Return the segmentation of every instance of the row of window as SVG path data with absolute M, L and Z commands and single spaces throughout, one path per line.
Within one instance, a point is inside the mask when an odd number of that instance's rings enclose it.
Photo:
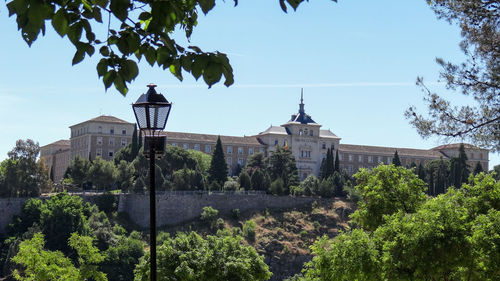
M 76 137 L 85 134 L 89 132 L 89 127 L 81 127 L 81 128 L 73 130 L 72 129 L 71 136 L 72 137 Z M 115 134 L 115 129 L 113 126 L 109 128 L 109 134 Z M 103 128 L 102 126 L 98 126 L 98 133 L 102 134 L 103 132 Z M 124 135 L 126 135 L 127 134 L 127 130 L 124 128 L 121 129 L 121 134 Z
M 388 164 L 392 163 L 392 158 L 391 156 L 385 157 L 381 156 L 377 156 L 377 163 L 383 163 Z M 357 155 L 357 162 L 361 163 L 365 162 L 365 156 L 363 155 Z M 347 161 L 350 162 L 354 162 L 355 157 L 356 156 L 352 154 L 348 154 L 347 157 Z M 366 159 L 367 163 L 374 163 L 374 156 L 368 155 L 370 156 L 366 156 Z M 344 154 L 340 153 L 339 155 L 339 159 L 340 161 L 344 161 Z
M 243 147 L 238 147 L 237 150 L 237 154 L 241 155 L 245 153 L 245 148 Z M 212 145 L 205 145 L 205 153 L 211 153 L 212 151 Z M 229 154 L 233 154 L 233 147 L 231 146 L 227 146 L 226 149 L 226 153 Z M 249 156 L 254 154 L 254 150 L 253 146 L 248 148 L 248 152 Z M 200 144 L 194 144 L 193 147 L 194 150 L 200 151 Z M 190 149 L 190 148 L 189 144 L 185 143 L 183 145 L 183 149 Z M 264 148 L 260 148 L 259 151 L 260 153 L 264 153 Z M 178 146 L 178 144 L 174 142 L 170 145 L 174 146 Z
M 113 126 L 109 128 L 109 134 L 115 134 L 115 129 Z M 124 135 L 128 134 L 127 133 L 126 129 L 122 128 L 121 130 L 121 134 Z M 103 132 L 103 128 L 102 126 L 98 126 L 98 133 L 102 133 Z
M 241 166 L 241 168 L 244 164 L 244 158 L 238 158 L 237 160 L 237 164 Z M 232 164 L 232 158 L 230 157 L 226 157 L 226 162 L 231 168 Z
M 102 148 L 97 148 L 96 151 L 96 157 L 98 156 L 102 157 Z M 114 158 L 114 152 L 113 150 L 109 150 L 108 152 L 108 156 L 112 158 L 113 156 Z
M 111 146 L 115 146 L 115 138 L 109 138 L 108 141 L 108 145 Z M 103 144 L 103 138 L 101 137 L 97 137 L 96 140 L 97 145 L 100 146 Z M 127 139 L 123 138 L 121 140 L 121 147 L 125 147 L 128 143 Z
M 299 129 L 299 135 L 301 136 L 305 136 L 310 135 L 308 136 L 313 136 L 314 134 L 313 130 L 308 130 L 307 128 L 303 130 L 301 129 Z

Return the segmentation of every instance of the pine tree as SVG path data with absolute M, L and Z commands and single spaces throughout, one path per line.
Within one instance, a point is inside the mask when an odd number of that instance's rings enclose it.
M 139 149 L 138 137 L 137 132 L 137 128 L 138 127 L 134 126 L 134 129 L 132 137 L 131 152 L 132 159 L 135 159 L 138 153 Z
M 422 163 L 419 163 L 419 164 L 417 168 L 417 175 L 420 179 L 424 181 L 426 180 L 426 176 L 424 167 L 423 167 Z
M 209 174 L 209 182 L 217 182 L 222 187 L 227 178 L 228 172 L 228 167 L 225 160 L 223 149 L 220 137 L 218 137 L 216 144 L 211 161 L 210 167 L 208 172 Z
M 484 171 L 482 166 L 480 162 L 478 161 L 475 166 L 473 173 L 475 175 L 476 175 Z
M 397 167 L 398 166 L 402 166 L 397 150 L 396 150 L 393 156 L 392 163 L 393 165 Z
M 451 169 L 449 179 L 450 183 L 454 185 L 457 188 L 461 187 L 462 183 L 466 182 L 470 173 L 469 168 L 467 162 L 467 156 L 465 152 L 464 146 L 465 145 L 461 144 L 459 150 L 459 156 L 451 158 Z
M 339 159 L 338 150 L 336 150 L 335 160 L 334 165 L 334 171 L 340 172 L 340 166 Z

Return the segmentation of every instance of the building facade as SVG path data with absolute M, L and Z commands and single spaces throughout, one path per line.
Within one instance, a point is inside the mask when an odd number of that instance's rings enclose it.
M 71 160 L 78 156 L 92 160 L 98 157 L 100 157 L 106 160 L 111 160 L 117 151 L 124 147 L 131 142 L 135 124 L 127 122 L 118 118 L 111 116 L 105 116 L 103 115 L 69 127 L 71 131 L 70 139 L 71 151 Z
M 257 153 L 263 153 L 268 156 L 280 146 L 290 150 L 295 158 L 300 180 L 312 174 L 318 175 L 322 161 L 326 156 L 328 148 L 333 149 L 334 156 L 338 152 L 340 167 L 352 175 L 361 168 L 373 168 L 381 164 L 390 164 L 396 150 L 403 166 L 424 165 L 433 160 L 442 159 L 449 159 L 458 155 L 459 144 L 451 144 L 439 146 L 428 150 L 422 149 L 371 146 L 341 143 L 341 138 L 329 130 L 323 130 L 321 125 L 315 122 L 310 115 L 306 114 L 302 95 L 298 113 L 292 115 L 288 121 L 280 126 L 271 126 L 264 131 L 254 136 L 230 136 L 188 133 L 184 132 L 164 132 L 167 137 L 167 145 L 200 151 L 212 155 L 218 137 L 220 137 L 230 174 L 246 164 L 248 158 Z M 66 143 L 65 148 L 59 147 L 58 142 L 44 146 L 45 151 L 42 157 L 46 158 L 46 166 L 51 167 L 56 166 L 57 179 L 61 178 L 72 159 L 78 156 L 93 160 L 97 157 L 101 157 L 106 160 L 111 160 L 117 151 L 130 143 L 135 125 L 112 116 L 101 116 L 70 126 L 71 134 L 69 150 Z M 484 170 L 488 170 L 488 150 L 476 147 L 469 144 L 463 144 L 472 170 L 478 161 Z M 68 154 L 67 161 L 63 160 L 63 152 Z M 62 155 L 50 158 L 46 155 L 56 155 L 58 152 Z M 61 176 L 59 171 L 63 171 Z
M 55 182 L 61 181 L 68 166 L 69 166 L 71 153 L 70 148 L 70 140 L 60 140 L 53 143 L 40 147 L 40 158 L 43 162 L 52 178 L 51 179 Z

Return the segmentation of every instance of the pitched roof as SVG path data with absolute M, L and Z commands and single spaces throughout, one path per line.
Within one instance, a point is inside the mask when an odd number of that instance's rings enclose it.
M 339 137 L 334 134 L 334 133 L 329 130 L 320 130 L 320 137 L 323 138 L 331 138 L 340 139 Z
M 132 125 L 135 123 L 131 123 L 113 116 L 102 115 L 97 117 L 96 117 L 89 120 L 78 123 L 74 125 L 70 126 L 70 128 L 84 123 L 91 122 L 95 122 L 112 123 L 125 124 Z
M 416 149 L 404 148 L 384 147 L 372 146 L 359 145 L 345 144 L 340 144 L 339 150 L 343 152 L 362 153 L 381 155 L 385 155 L 390 156 L 394 154 L 397 149 L 399 156 L 422 157 L 439 158 L 443 156 L 443 154 L 437 151 L 431 150 Z
M 285 128 L 280 126 L 272 126 L 272 124 L 269 128 L 264 131 L 259 133 L 258 135 L 271 134 L 288 135 L 288 134 Z
M 477 149 L 488 150 L 466 143 L 452 143 L 454 144 L 449 144 L 438 146 L 431 149 L 434 150 L 439 150 L 450 149 L 454 149 L 458 150 L 461 144 L 463 144 L 465 149 Z
M 184 141 L 195 142 L 197 141 L 205 143 L 207 142 L 214 143 L 217 141 L 218 135 L 201 134 L 191 133 L 177 132 L 173 132 L 167 131 L 169 132 L 162 132 L 162 134 L 166 134 L 168 140 Z M 259 146 L 263 145 L 257 140 L 257 137 L 253 136 L 246 136 L 242 137 L 232 136 L 228 136 L 220 135 L 221 141 L 223 145 L 232 144 L 252 145 Z
M 50 146 L 66 146 L 70 147 L 70 140 L 65 140 L 61 139 L 63 140 L 59 140 L 55 142 L 47 144 L 48 145 L 41 146 L 41 148 L 47 147 Z

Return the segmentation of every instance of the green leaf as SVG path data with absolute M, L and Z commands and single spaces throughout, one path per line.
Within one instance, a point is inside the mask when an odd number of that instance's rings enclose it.
M 70 25 L 67 35 L 71 42 L 75 45 L 78 43 L 81 37 L 81 35 L 83 27 L 81 23 L 82 22 L 77 22 L 71 25 Z
M 111 0 L 110 8 L 112 12 L 116 17 L 122 21 L 122 22 L 126 20 L 128 15 L 128 8 L 130 4 L 129 0 Z
M 118 74 L 115 78 L 114 83 L 115 88 L 124 96 L 127 94 L 128 90 L 128 89 L 125 84 L 121 76 L 119 75 Z
M 117 75 L 115 70 L 111 70 L 104 74 L 103 78 L 103 82 L 105 86 L 105 89 L 108 89 L 114 81 Z
M 151 18 L 151 14 L 148 12 L 143 12 L 139 15 L 138 19 L 142 21 L 143 21 L 147 20 Z
M 211 86 L 219 81 L 220 81 L 222 74 L 222 69 L 220 64 L 212 62 L 210 62 L 207 67 L 204 71 L 203 74 L 203 78 L 205 82 L 209 85 L 209 89 Z
M 54 16 L 52 20 L 52 24 L 57 33 L 62 37 L 64 37 L 68 31 L 69 26 L 68 24 L 68 20 L 65 13 L 64 9 L 59 9 Z
M 196 80 L 200 77 L 203 72 L 204 69 L 207 65 L 209 60 L 208 56 L 204 55 L 199 55 L 194 58 L 194 62 L 193 63 L 191 72 L 193 76 L 194 76 Z
M 204 14 L 207 14 L 215 5 L 215 0 L 199 0 L 199 4 Z
M 94 8 L 92 11 L 93 17 L 97 22 L 102 23 L 102 19 L 101 10 L 100 8 Z
M 287 13 L 287 8 L 284 0 L 281 0 L 279 1 L 281 9 L 286 13 Z
M 97 65 L 96 69 L 97 69 L 98 76 L 100 77 L 106 74 L 108 66 L 108 62 L 107 59 L 103 59 L 105 58 L 101 59 Z
M 156 61 L 156 50 L 152 47 L 148 47 L 145 53 L 144 52 L 147 61 L 152 67 Z
M 137 76 L 139 72 L 138 67 L 135 61 L 131 60 L 126 60 L 125 63 L 126 66 L 128 71 L 127 70 L 128 74 L 126 78 L 126 81 L 130 81 L 134 80 Z
M 80 62 L 84 59 L 85 54 L 85 50 L 78 48 L 72 60 L 72 65 L 78 64 Z

